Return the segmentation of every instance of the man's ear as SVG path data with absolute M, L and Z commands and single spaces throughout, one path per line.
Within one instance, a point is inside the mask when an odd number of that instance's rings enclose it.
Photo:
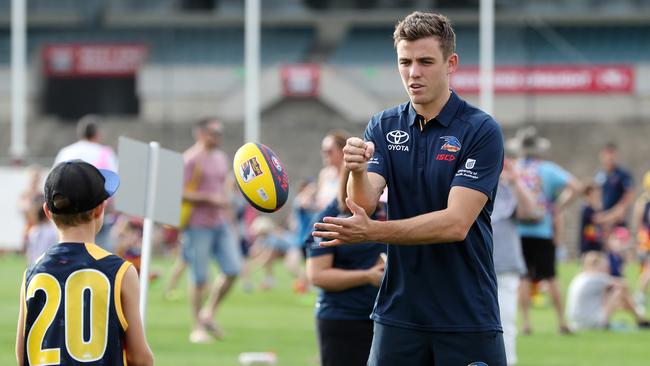
M 448 72 L 447 70 L 448 75 L 453 73 L 457 70 L 459 62 L 459 58 L 458 54 L 454 53 L 449 57 L 449 58 L 447 62 Z

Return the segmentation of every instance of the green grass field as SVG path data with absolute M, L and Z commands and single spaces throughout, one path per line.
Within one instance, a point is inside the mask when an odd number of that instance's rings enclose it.
M 273 291 L 246 293 L 238 286 L 224 304 L 217 318 L 227 333 L 225 340 L 206 345 L 196 345 L 188 343 L 189 321 L 189 308 L 186 297 L 175 301 L 163 300 L 162 293 L 163 283 L 159 280 L 151 284 L 147 320 L 147 335 L 156 358 L 156 365 L 205 365 L 236 366 L 239 353 L 251 351 L 274 351 L 278 356 L 278 365 L 318 365 L 317 348 L 314 330 L 313 311 L 314 294 L 296 295 L 291 291 L 291 281 L 279 267 L 276 272 L 278 276 L 277 286 Z M 557 323 L 549 306 L 544 305 L 534 308 L 531 314 L 534 328 L 534 334 L 518 338 L 519 365 L 527 366 L 576 365 L 603 366 L 650 365 L 650 331 L 637 331 L 632 325 L 632 319 L 622 314 L 615 318 L 616 323 L 628 323 L 627 329 L 607 332 L 596 331 L 569 336 L 561 336 L 556 333 Z M 0 257 L 0 325 L 0 365 L 14 365 L 14 342 L 18 300 L 18 290 L 24 263 L 23 257 L 8 255 Z M 559 269 L 564 288 L 576 270 L 576 265 L 566 264 Z M 154 269 L 163 270 L 169 268 L 171 263 L 166 260 L 157 260 L 154 264 Z M 637 269 L 628 265 L 628 273 L 633 274 Z

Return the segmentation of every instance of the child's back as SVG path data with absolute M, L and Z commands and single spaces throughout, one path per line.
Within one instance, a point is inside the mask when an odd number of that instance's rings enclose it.
M 121 283 L 129 263 L 93 244 L 87 243 L 61 243 L 50 248 L 39 261 L 30 267 L 25 274 L 26 291 L 25 296 L 26 315 L 25 324 L 25 334 L 29 334 L 25 350 L 25 359 L 30 364 L 74 364 L 78 362 L 87 362 L 98 361 L 103 364 L 123 365 L 124 334 L 127 326 L 122 310 L 121 297 Z

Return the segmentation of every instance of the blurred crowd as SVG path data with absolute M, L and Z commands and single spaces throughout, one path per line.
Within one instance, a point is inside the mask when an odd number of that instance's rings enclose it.
M 184 208 L 181 229 L 158 225 L 154 239 L 156 251 L 176 258 L 175 263 L 164 276 L 166 300 L 174 301 L 182 297 L 186 290 L 179 290 L 179 282 L 185 272 L 189 270 L 190 286 L 189 296 L 193 317 L 189 340 L 196 343 L 206 343 L 224 336 L 224 332 L 215 320 L 217 309 L 237 280 L 244 291 L 270 291 L 276 286 L 275 271 L 283 267 L 293 279 L 293 290 L 300 295 L 319 287 L 316 312 L 321 357 L 324 364 L 336 364 L 336 354 L 330 351 L 349 345 L 368 347 L 372 336 L 372 322 L 368 318 L 383 274 L 385 245 L 375 243 L 324 250 L 311 235 L 314 221 L 326 216 L 350 215 L 345 203 L 348 172 L 344 168 L 342 150 L 349 136 L 346 131 L 336 130 L 326 134 L 321 143 L 322 168 L 317 176 L 294 183 L 295 194 L 287 218 L 281 221 L 253 209 L 239 192 L 232 176 L 230 160 L 220 148 L 223 125 L 217 118 L 205 118 L 194 127 L 195 144 L 184 152 L 185 170 Z M 608 143 L 599 150 L 600 169 L 587 179 L 579 179 L 570 172 L 545 157 L 552 143 L 527 126 L 506 142 L 506 157 L 492 214 L 494 242 L 494 263 L 497 274 L 500 309 L 509 364 L 516 364 L 516 335 L 533 333 L 530 308 L 549 299 L 557 317 L 557 329 L 560 334 L 572 334 L 583 329 L 615 329 L 612 317 L 619 311 L 627 312 L 639 328 L 650 327 L 645 317 L 647 288 L 650 281 L 650 171 L 641 180 L 641 193 L 635 196 L 635 179 L 619 159 L 616 143 Z M 25 220 L 24 252 L 29 263 L 33 263 L 50 246 L 58 242 L 56 230 L 43 214 L 42 167 L 29 167 L 29 182 L 19 200 L 19 209 Z M 143 220 L 119 213 L 109 206 L 102 231 L 97 237 L 97 244 L 131 261 L 139 268 Z M 54 163 L 74 159 L 83 159 L 100 168 L 117 170 L 117 160 L 113 149 L 102 144 L 99 119 L 87 115 L 78 124 L 78 141 L 60 150 Z M 567 209 L 576 199 L 580 205 L 578 247 L 567 251 L 577 254 L 580 270 L 570 281 L 567 293 L 563 294 L 557 279 L 557 261 L 567 250 L 562 247 Z M 209 275 L 212 259 L 222 274 L 211 280 Z M 633 273 L 625 268 L 628 263 L 636 263 L 640 273 Z M 379 207 L 374 218 L 385 219 L 385 207 Z M 344 337 L 337 330 L 343 325 L 351 333 Z M 153 281 L 163 274 L 155 270 L 149 275 Z M 522 315 L 519 333 L 516 322 L 518 313 Z M 254 281 L 256 271 L 262 271 L 261 280 Z M 351 350 L 345 357 L 355 357 Z

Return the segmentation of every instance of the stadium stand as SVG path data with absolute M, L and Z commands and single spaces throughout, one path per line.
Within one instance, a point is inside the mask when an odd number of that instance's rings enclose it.
M 150 48 L 149 64 L 242 64 L 244 58 L 243 29 L 93 29 L 80 32 L 76 29 L 38 29 L 29 31 L 28 48 L 28 58 L 33 61 L 42 45 L 49 43 L 104 43 L 119 42 L 147 44 Z M 304 61 L 315 32 L 308 27 L 298 29 L 276 29 L 264 30 L 262 34 L 262 62 L 267 65 Z M 10 62 L 10 36 L 8 32 L 0 32 L 0 64 Z
M 650 61 L 650 48 L 647 41 L 650 36 L 650 26 L 639 25 L 623 26 L 571 26 L 551 27 L 546 25 L 533 26 L 497 26 L 495 33 L 495 63 L 503 65 L 545 64 L 623 63 L 646 62 Z M 354 27 L 337 48 L 330 61 L 335 64 L 381 64 L 394 62 L 395 56 L 392 44 L 392 28 L 364 28 Z M 467 65 L 477 65 L 479 56 L 478 37 L 478 28 L 460 26 L 456 28 L 458 53 L 462 56 L 461 63 Z

